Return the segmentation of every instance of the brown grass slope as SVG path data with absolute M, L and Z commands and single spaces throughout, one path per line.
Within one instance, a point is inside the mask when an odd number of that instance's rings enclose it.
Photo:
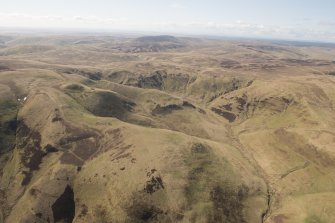
M 10 38 L 0 54 L 0 222 L 211 222 L 266 222 L 270 223 L 303 222 L 335 222 L 334 210 L 335 182 L 335 154 L 334 77 L 328 74 L 335 70 L 334 62 L 330 59 L 335 53 L 332 48 L 279 45 L 269 42 L 200 40 L 168 37 L 131 39 L 126 38 L 53 36 Z

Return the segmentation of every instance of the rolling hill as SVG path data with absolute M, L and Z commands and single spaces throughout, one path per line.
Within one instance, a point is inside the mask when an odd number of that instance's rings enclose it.
M 126 38 L 106 36 L 55 36 L 25 37 L 12 35 L 0 38 L 3 42 L 0 51 L 0 223 L 37 222 L 97 222 L 219 222 L 242 223 L 328 223 L 335 222 L 335 77 L 334 48 L 320 45 L 248 40 L 217 40 L 185 38 L 169 36 Z

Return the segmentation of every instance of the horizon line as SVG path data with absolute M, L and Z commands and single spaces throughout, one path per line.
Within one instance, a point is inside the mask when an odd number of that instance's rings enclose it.
M 0 26 L 0 35 L 17 35 L 21 34 L 34 35 L 64 35 L 73 34 L 86 35 L 90 34 L 94 36 L 98 36 L 103 34 L 112 35 L 144 36 L 151 35 L 155 36 L 164 35 L 169 35 L 179 37 L 188 38 L 186 37 L 193 38 L 218 39 L 235 40 L 233 39 L 246 40 L 256 40 L 293 42 L 310 43 L 331 44 L 335 45 L 335 41 L 328 40 L 306 39 L 290 38 L 286 38 L 266 36 L 256 36 L 220 34 L 211 34 L 191 32 L 188 33 L 178 32 L 158 31 L 146 30 L 118 29 L 102 28 L 91 28 L 69 27 L 40 27 Z

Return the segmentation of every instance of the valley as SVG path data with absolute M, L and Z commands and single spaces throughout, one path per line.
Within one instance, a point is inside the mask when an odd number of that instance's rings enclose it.
M 97 222 L 212 222 L 247 223 L 335 223 L 335 77 L 335 44 L 298 44 L 286 41 L 254 40 L 233 40 L 162 36 L 125 37 L 102 35 L 7 35 L 0 38 L 0 223 L 37 222 Z

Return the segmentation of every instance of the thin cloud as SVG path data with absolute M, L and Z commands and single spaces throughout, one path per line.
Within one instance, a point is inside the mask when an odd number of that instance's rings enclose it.
M 335 28 L 335 22 L 331 21 L 321 21 L 317 24 L 320 26 L 324 26 L 328 27 Z
M 86 28 L 90 29 L 101 28 L 106 30 L 111 29 L 142 31 L 151 31 L 174 32 L 189 34 L 229 35 L 242 36 L 263 37 L 312 40 L 318 40 L 335 41 L 335 29 L 330 29 L 330 27 L 335 27 L 335 23 L 326 21 L 318 22 L 320 23 L 308 27 L 299 25 L 285 26 L 272 26 L 247 22 L 239 20 L 231 23 L 221 23 L 210 21 L 188 22 L 177 23 L 165 22 L 145 22 L 130 20 L 126 18 L 99 17 L 94 15 L 88 16 L 74 16 L 70 17 L 64 16 L 34 15 L 19 13 L 0 13 L 0 26 L 16 26 L 19 24 L 26 27 L 33 26 L 40 28 Z M 179 7 L 181 6 L 174 5 L 174 7 Z

